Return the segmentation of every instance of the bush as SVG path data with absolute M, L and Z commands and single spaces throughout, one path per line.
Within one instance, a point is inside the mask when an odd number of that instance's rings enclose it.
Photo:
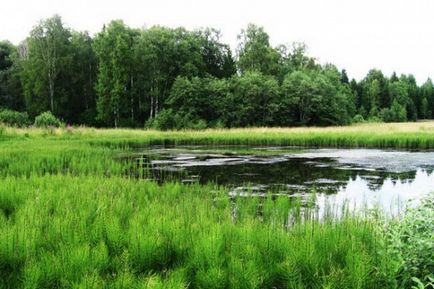
M 355 123 L 361 123 L 365 122 L 365 120 L 362 115 L 358 114 L 356 115 L 355 115 L 352 122 Z
M 200 120 L 197 120 L 191 124 L 189 128 L 192 128 L 198 130 L 203 130 L 207 128 L 208 126 L 206 121 L 202 119 L 198 119 Z
M 33 124 L 37 127 L 41 127 L 46 128 L 51 126 L 52 127 L 59 127 L 63 125 L 63 123 L 50 112 L 48 111 L 42 113 L 35 118 L 35 123 Z
M 0 122 L 5 124 L 8 125 L 18 127 L 24 127 L 29 125 L 30 123 L 28 114 L 25 112 L 20 112 L 7 109 L 5 109 L 0 111 Z
M 174 114 L 172 110 L 173 109 L 164 109 L 153 119 L 150 120 L 146 122 L 145 127 L 150 128 L 152 128 L 160 130 L 166 130 L 173 129 L 175 126 L 175 120 L 173 116 Z
M 368 123 L 382 123 L 383 121 L 383 119 L 376 116 L 370 116 L 367 120 Z
M 406 211 L 404 217 L 390 224 L 387 234 L 391 257 L 397 260 L 400 265 L 398 269 L 398 276 L 405 288 L 410 288 L 410 284 L 416 282 L 430 282 L 434 277 L 434 242 L 433 238 L 434 224 L 434 193 L 431 193 L 428 197 L 422 200 L 420 204 L 416 206 L 410 206 Z
M 160 112 L 153 120 L 149 121 L 144 126 L 160 130 L 181 129 L 192 129 L 199 130 L 206 129 L 208 126 L 206 121 L 202 119 L 193 117 L 191 114 L 184 114 L 176 113 L 171 109 L 165 109 Z

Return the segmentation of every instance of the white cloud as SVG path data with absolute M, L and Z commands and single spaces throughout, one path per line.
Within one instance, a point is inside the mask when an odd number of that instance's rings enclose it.
M 183 1 L 171 0 L 148 1 L 132 0 L 115 1 L 111 0 L 37 0 L 17 0 L 11 1 L 1 0 L 0 7 L 0 39 L 8 39 L 17 44 L 26 37 L 33 26 L 41 19 L 57 13 L 61 15 L 67 25 L 77 30 L 87 30 L 93 33 L 100 31 L 103 24 L 113 19 L 122 19 L 133 28 L 158 24 L 168 26 L 184 26 L 190 29 L 208 26 L 220 29 L 223 34 L 223 40 L 235 48 L 237 34 L 250 22 L 264 26 L 274 45 L 296 41 L 303 41 L 308 45 L 310 54 L 316 57 L 322 62 L 331 62 L 342 68 L 346 68 L 350 76 L 360 80 L 370 68 L 379 68 L 389 75 L 394 71 L 401 73 L 413 73 L 421 83 L 428 77 L 434 76 L 434 39 L 433 35 L 434 19 L 431 15 L 434 10 L 434 1 L 430 0 L 294 0 L 287 1 L 279 0 L 258 1 L 238 0 L 187 0 Z

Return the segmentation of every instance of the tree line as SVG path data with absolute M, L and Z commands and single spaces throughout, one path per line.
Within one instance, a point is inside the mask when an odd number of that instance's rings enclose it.
M 239 43 L 234 56 L 229 46 L 221 41 L 220 32 L 211 28 L 189 31 L 182 27 L 174 29 L 160 26 L 140 29 L 130 28 L 121 21 L 112 21 L 93 37 L 86 32 L 77 32 L 65 26 L 58 15 L 40 21 L 23 42 L 16 46 L 7 41 L 0 41 L 0 108 L 27 112 L 31 119 L 47 111 L 68 123 L 112 127 L 152 127 L 162 129 L 221 127 L 320 125 L 340 125 L 365 121 L 402 121 L 434 118 L 434 87 L 430 78 L 419 87 L 413 75 L 392 75 L 388 78 L 379 70 L 371 70 L 362 81 L 350 80 L 345 70 L 340 71 L 332 64 L 321 65 L 313 58 L 307 55 L 305 45 L 300 43 L 273 47 L 270 43 L 269 36 L 262 27 L 251 24 L 239 34 Z

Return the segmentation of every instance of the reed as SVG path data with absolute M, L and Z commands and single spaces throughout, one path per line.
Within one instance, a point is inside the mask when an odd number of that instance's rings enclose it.
M 113 129 L 73 128 L 46 129 L 30 128 L 24 129 L 4 128 L 0 139 L 33 138 L 63 139 L 70 140 L 83 140 L 94 145 L 119 146 L 141 146 L 151 144 L 195 144 L 214 145 L 218 144 L 235 145 L 283 145 L 321 147 L 364 147 L 387 148 L 428 149 L 434 148 L 434 121 L 429 122 L 401 123 L 384 123 L 364 124 L 342 127 L 327 127 L 321 128 L 317 127 L 303 128 L 256 128 L 234 129 L 211 129 L 200 131 L 168 131 L 164 132 L 151 130 Z

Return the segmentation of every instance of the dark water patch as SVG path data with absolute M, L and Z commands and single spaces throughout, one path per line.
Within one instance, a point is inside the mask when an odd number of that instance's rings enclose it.
M 276 195 L 299 196 L 305 199 L 311 198 L 312 192 L 316 194 L 318 202 L 331 202 L 335 205 L 342 205 L 346 200 L 349 204 L 360 206 L 374 201 L 387 206 L 396 201 L 404 201 L 411 198 L 417 198 L 434 190 L 434 152 L 391 151 L 371 149 L 329 149 L 303 150 L 299 148 L 283 147 L 251 147 L 241 146 L 237 147 L 225 146 L 216 147 L 196 146 L 185 146 L 181 147 L 151 147 L 134 155 L 137 165 L 138 175 L 163 182 L 169 180 L 178 180 L 184 183 L 215 183 L 227 186 L 232 196 L 251 196 L 264 197 L 270 192 Z

